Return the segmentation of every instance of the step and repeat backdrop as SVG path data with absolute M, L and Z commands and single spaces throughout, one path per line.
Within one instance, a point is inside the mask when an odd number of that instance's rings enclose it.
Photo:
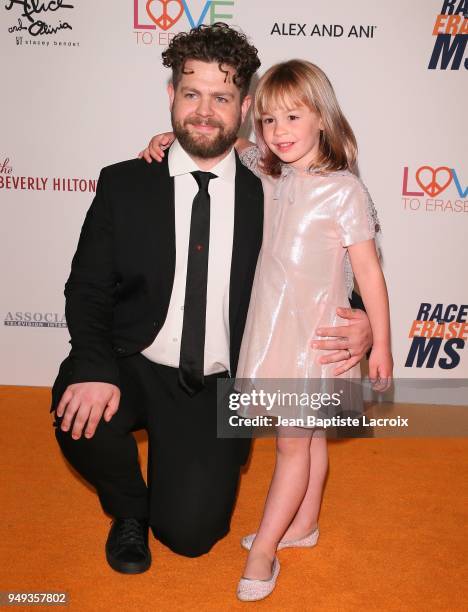
M 50 386 L 60 362 L 69 351 L 63 292 L 85 213 L 92 200 L 100 167 L 136 156 L 153 134 L 170 128 L 166 88 L 170 73 L 161 65 L 161 53 L 176 33 L 200 24 L 224 21 L 243 30 L 259 50 L 262 63 L 260 75 L 274 62 L 303 57 L 321 66 L 331 78 L 344 111 L 356 133 L 360 149 L 360 172 L 377 206 L 383 231 L 382 251 L 391 304 L 395 377 L 465 379 L 468 373 L 468 290 L 466 277 L 468 201 L 468 169 L 466 147 L 468 0 L 289 0 L 43 0 L 0 0 L 1 111 L 0 118 L 0 279 L 0 384 Z

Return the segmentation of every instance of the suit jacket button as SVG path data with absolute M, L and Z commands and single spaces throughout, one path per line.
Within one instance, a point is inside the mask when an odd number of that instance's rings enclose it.
M 115 351 L 119 354 L 123 354 L 125 353 L 125 349 L 122 347 L 115 347 Z

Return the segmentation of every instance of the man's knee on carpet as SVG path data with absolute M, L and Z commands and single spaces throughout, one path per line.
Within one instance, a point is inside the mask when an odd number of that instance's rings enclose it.
M 229 531 L 229 524 L 222 531 L 215 534 L 211 528 L 208 532 L 207 527 L 197 527 L 192 523 L 189 525 L 173 525 L 163 530 L 156 526 L 151 525 L 154 537 L 175 553 L 184 556 L 192 558 L 201 556 L 209 552 L 217 542 L 226 536 Z

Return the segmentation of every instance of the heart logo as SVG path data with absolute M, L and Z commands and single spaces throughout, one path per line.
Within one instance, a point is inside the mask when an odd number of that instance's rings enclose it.
M 416 174 L 416 180 L 421 189 L 427 194 L 432 197 L 435 197 L 445 190 L 452 181 L 452 172 L 450 168 L 446 167 L 439 167 L 435 169 L 429 166 L 424 166 L 419 168 Z M 438 175 L 443 178 L 438 179 Z
M 149 17 L 153 20 L 155 24 L 163 30 L 166 31 L 175 25 L 182 15 L 184 11 L 184 7 L 181 0 L 148 0 L 146 6 L 146 10 Z M 161 7 L 162 11 L 160 15 L 156 17 L 151 8 L 154 2 L 158 2 L 162 5 Z M 178 7 L 178 12 L 176 15 L 176 7 Z

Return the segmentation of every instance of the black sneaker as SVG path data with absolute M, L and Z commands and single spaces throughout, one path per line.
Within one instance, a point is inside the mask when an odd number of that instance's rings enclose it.
M 151 554 L 148 545 L 148 524 L 146 520 L 142 520 L 131 518 L 115 518 L 111 527 L 106 544 L 106 557 L 109 564 L 114 570 L 126 574 L 137 574 L 147 571 L 151 565 Z

